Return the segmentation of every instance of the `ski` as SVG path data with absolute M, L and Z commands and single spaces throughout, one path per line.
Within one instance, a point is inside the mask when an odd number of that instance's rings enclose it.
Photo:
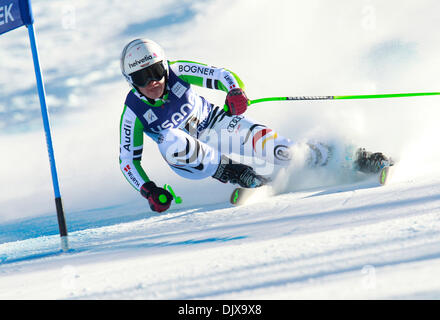
M 249 198 L 259 190 L 259 188 L 246 188 L 236 187 L 232 192 L 230 198 L 230 203 L 234 206 L 240 206 L 245 204 Z M 388 164 L 381 168 L 378 174 L 376 173 L 379 184 L 379 186 L 385 186 L 390 180 L 393 173 L 394 167 L 393 161 L 389 166 Z
M 251 196 L 252 192 L 255 189 L 250 189 L 238 187 L 236 188 L 235 188 L 231 194 L 230 199 L 230 203 L 235 206 L 238 206 L 243 205 L 246 201 Z
M 235 206 L 240 206 L 246 204 L 244 203 L 248 203 L 251 197 L 255 200 L 256 199 L 261 199 L 261 197 L 266 197 L 272 195 L 273 195 L 272 189 L 270 185 L 265 185 L 260 187 L 254 188 L 245 188 L 239 187 L 235 188 L 231 194 L 230 199 L 230 203 Z
M 379 178 L 379 184 L 383 186 L 384 185 L 386 185 L 389 181 L 393 171 L 394 167 L 393 165 L 386 165 L 380 170 L 378 178 Z

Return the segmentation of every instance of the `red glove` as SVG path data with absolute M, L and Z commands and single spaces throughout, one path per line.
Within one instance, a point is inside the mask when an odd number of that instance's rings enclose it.
M 153 181 L 150 181 L 143 184 L 140 190 L 141 195 L 147 199 L 149 203 L 151 210 L 158 212 L 162 212 L 166 210 L 170 207 L 172 199 L 173 199 L 172 195 L 166 190 L 160 187 L 157 187 Z
M 228 92 L 225 103 L 229 109 L 226 111 L 229 116 L 235 115 L 239 115 L 243 113 L 247 110 L 248 103 L 248 99 L 244 91 L 240 88 L 235 88 Z

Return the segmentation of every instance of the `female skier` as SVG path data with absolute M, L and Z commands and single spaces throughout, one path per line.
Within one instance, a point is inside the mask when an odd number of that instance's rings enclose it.
M 157 143 L 159 151 L 172 170 L 181 176 L 190 179 L 200 179 L 212 177 L 224 183 L 238 184 L 244 188 L 256 188 L 268 182 L 267 176 L 258 175 L 251 166 L 229 158 L 233 154 L 240 156 L 261 159 L 277 166 L 288 166 L 292 158 L 291 148 L 294 144 L 291 140 L 280 135 L 263 124 L 257 123 L 242 115 L 247 110 L 248 102 L 241 79 L 231 71 L 192 61 L 168 61 L 161 47 L 152 40 L 144 39 L 137 39 L 130 42 L 124 47 L 120 61 L 122 73 L 132 88 L 126 98 L 120 122 L 120 168 L 129 183 L 147 199 L 152 211 L 163 212 L 169 208 L 173 197 L 168 191 L 156 185 L 148 176 L 141 165 L 144 133 Z M 356 154 L 356 169 L 367 172 L 377 172 L 386 158 L 380 153 L 373 153 L 360 149 Z M 308 154 L 306 161 L 311 166 L 321 166 L 327 164 L 332 149 L 321 143 L 308 143 Z M 225 91 L 227 110 L 211 103 L 196 93 L 191 85 Z

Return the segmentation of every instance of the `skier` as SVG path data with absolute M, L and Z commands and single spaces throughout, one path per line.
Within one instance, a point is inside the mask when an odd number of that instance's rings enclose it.
M 192 61 L 168 61 L 162 48 L 150 39 L 137 39 L 128 43 L 123 49 L 120 62 L 122 73 L 132 88 L 126 98 L 120 122 L 120 168 L 129 183 L 147 199 L 152 210 L 158 212 L 163 212 L 169 208 L 173 197 L 167 190 L 156 185 L 148 176 L 140 164 L 143 151 L 143 132 L 155 141 L 163 158 L 178 175 L 190 179 L 200 179 L 212 177 L 224 183 L 238 184 L 244 188 L 256 188 L 268 183 L 268 177 L 260 175 L 250 166 L 231 159 L 230 154 L 260 158 L 277 166 L 288 166 L 292 158 L 291 148 L 294 144 L 291 140 L 280 135 L 264 125 L 257 123 L 242 115 L 247 110 L 248 102 L 241 79 L 232 71 Z M 373 154 L 360 148 L 356 154 L 355 162 L 359 170 L 367 172 L 376 172 L 387 159 L 380 153 Z M 309 150 L 307 160 L 310 166 L 326 165 L 331 155 L 331 148 L 323 143 L 308 143 Z M 212 104 L 195 92 L 191 85 L 195 85 L 225 91 L 227 110 Z

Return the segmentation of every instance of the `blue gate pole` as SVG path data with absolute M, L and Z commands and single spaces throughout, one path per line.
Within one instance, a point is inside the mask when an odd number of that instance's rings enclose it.
M 63 251 L 67 251 L 69 249 L 67 227 L 64 212 L 61 196 L 59 188 L 58 178 L 55 161 L 50 128 L 49 119 L 45 96 L 45 89 L 41 71 L 37 48 L 35 31 L 32 23 L 25 26 L 28 30 L 35 72 L 39 97 L 44 128 L 45 132 L 50 164 L 55 200 L 58 222 L 61 239 L 61 247 Z

